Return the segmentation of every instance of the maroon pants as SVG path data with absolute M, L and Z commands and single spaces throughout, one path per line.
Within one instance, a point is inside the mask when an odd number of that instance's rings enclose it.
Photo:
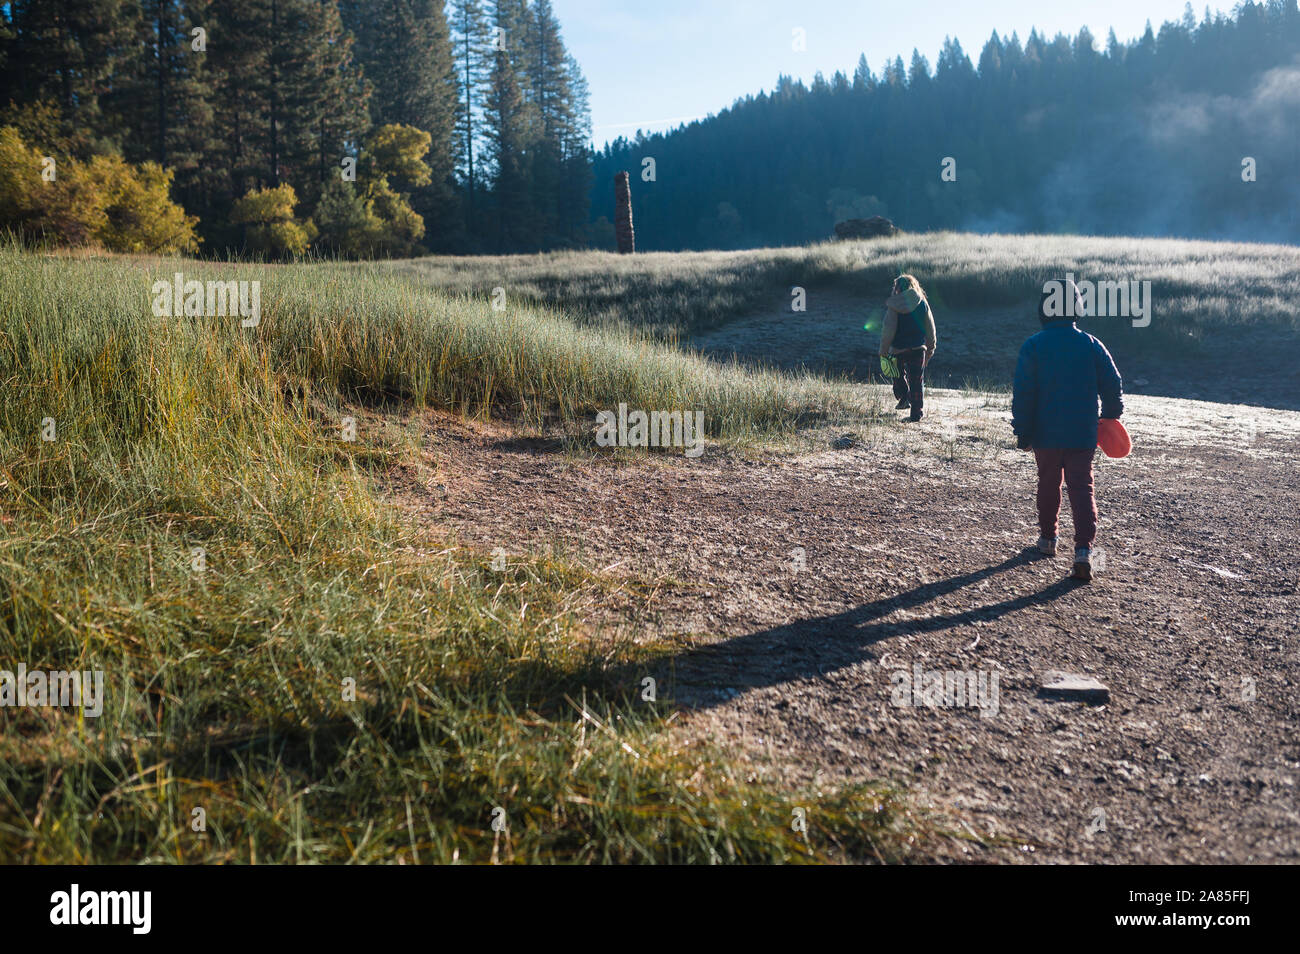
M 1098 515 L 1095 502 L 1092 465 L 1096 449 L 1068 449 L 1034 448 L 1038 474 L 1037 499 L 1040 532 L 1043 537 L 1056 539 L 1063 476 L 1067 488 L 1074 522 L 1076 548 L 1090 548 L 1096 537 Z

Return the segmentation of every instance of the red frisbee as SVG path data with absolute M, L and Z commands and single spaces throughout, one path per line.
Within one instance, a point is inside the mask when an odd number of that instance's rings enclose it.
M 1114 419 L 1100 418 L 1098 425 L 1098 445 L 1106 456 L 1112 458 L 1123 458 L 1128 456 L 1132 448 L 1131 438 L 1121 421 Z

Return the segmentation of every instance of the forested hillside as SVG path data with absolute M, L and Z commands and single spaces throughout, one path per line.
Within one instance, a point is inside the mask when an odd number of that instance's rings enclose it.
M 344 255 L 405 254 L 421 251 L 529 251 L 586 242 L 591 158 L 586 82 L 566 48 L 550 0 L 494 0 L 270 0 L 14 0 L 0 7 L 0 126 L 11 129 L 0 153 L 0 226 L 62 244 L 98 243 L 129 251 L 195 248 L 184 226 L 134 242 L 119 242 L 98 218 L 145 217 L 113 184 L 123 175 L 95 157 L 134 163 L 156 199 L 166 170 L 171 170 L 170 195 L 191 218 L 203 252 L 290 254 L 311 248 Z M 67 174 L 43 178 L 31 155 Z
M 637 246 L 644 249 L 731 248 L 798 243 L 827 237 L 836 221 L 882 213 L 907 230 L 948 229 L 982 231 L 1158 235 L 1284 241 L 1300 239 L 1300 137 L 1300 17 L 1295 0 L 1241 3 L 1232 16 L 1186 13 L 1126 44 L 1112 33 L 1102 42 L 1084 29 L 1076 36 L 991 36 L 973 61 L 956 38 L 947 41 L 934 67 L 918 52 L 886 62 L 878 73 L 861 57 L 852 74 L 817 75 L 810 86 L 783 75 L 772 91 L 746 97 L 716 116 L 664 134 L 616 140 L 596 157 L 593 217 L 613 221 L 613 174 L 631 171 Z M 645 158 L 655 159 L 652 181 L 643 172 Z

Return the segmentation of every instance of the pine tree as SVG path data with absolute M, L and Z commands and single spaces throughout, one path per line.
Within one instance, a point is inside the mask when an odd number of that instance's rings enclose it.
M 550 0 L 536 0 L 528 14 L 525 65 L 527 98 L 531 101 L 537 124 L 531 148 L 530 181 L 539 214 L 537 242 L 541 247 L 575 241 L 574 197 L 567 185 L 589 153 L 590 126 L 584 81 L 576 64 L 565 48 Z
M 203 212 L 214 178 L 205 157 L 221 148 L 214 138 L 211 78 L 204 35 L 195 33 L 205 9 L 201 3 L 184 3 L 179 0 L 142 0 L 134 24 L 137 42 L 133 57 L 104 99 L 104 109 L 126 134 L 122 142 L 123 155 L 132 162 L 151 160 L 174 171 L 175 193 L 187 210 Z
M 559 25 L 550 0 L 536 0 L 531 10 L 528 59 L 527 67 L 533 102 L 537 109 L 541 124 L 541 135 L 544 140 L 557 141 L 564 125 L 569 95 L 566 53 L 560 33 Z
M 463 217 L 457 213 L 454 185 L 455 162 L 454 143 L 457 95 L 450 34 L 442 3 L 431 0 L 340 0 L 344 23 L 356 38 L 355 53 L 374 89 L 369 101 L 372 125 L 398 124 L 409 125 L 429 133 L 431 142 L 425 161 L 432 171 L 430 184 L 412 192 L 412 204 L 425 220 L 429 247 L 450 248 L 463 243 Z
M 1002 68 L 1002 43 L 995 29 L 981 52 L 978 65 L 978 74 L 981 79 L 987 82 L 997 78 Z
M 365 110 L 367 89 L 356 63 L 352 60 L 350 39 L 341 22 L 334 0 L 223 0 L 208 7 L 206 21 L 216 125 L 228 139 L 214 153 L 225 161 L 215 164 L 220 176 L 212 191 L 211 203 L 224 208 L 256 188 L 289 184 L 308 211 L 318 201 L 327 175 L 336 174 L 344 154 L 353 149 L 369 123 Z M 229 231 L 217 242 L 241 244 Z
M 370 128 L 368 101 L 373 88 L 364 75 L 354 51 L 355 39 L 344 25 L 336 0 L 320 0 L 319 46 L 322 107 L 317 138 L 318 148 L 317 178 L 322 188 L 330 181 L 340 177 L 340 166 L 345 155 L 355 156 L 361 141 Z
M 530 192 L 526 178 L 527 151 L 530 132 L 528 109 L 520 83 L 520 48 L 517 44 L 524 38 L 524 11 L 518 0 L 497 0 L 492 15 L 492 63 L 484 105 L 485 155 L 492 168 L 491 174 L 496 213 L 496 246 L 499 251 L 512 251 L 522 248 L 526 239 L 534 230 Z
M 914 48 L 912 55 L 908 76 L 908 87 L 918 91 L 927 87 L 931 79 L 930 68 L 928 60 L 925 56 L 921 55 L 918 50 Z
M 867 92 L 874 88 L 876 82 L 869 67 L 865 54 L 860 54 L 858 62 L 853 75 L 853 89 L 858 92 Z
M 480 101 L 489 66 L 489 36 L 483 9 L 477 0 L 452 0 L 453 47 L 459 91 L 458 118 L 456 136 L 458 159 L 466 182 L 467 202 L 467 230 L 472 234 L 476 229 L 475 208 L 478 185 L 476 180 L 475 157 L 480 132 L 479 125 L 483 107 Z
M 590 211 L 590 191 L 593 180 L 592 163 L 590 105 L 589 87 L 577 61 L 572 55 L 566 54 L 567 83 L 569 96 L 565 127 L 562 132 L 561 152 L 563 159 L 560 200 L 560 234 L 564 243 L 575 245 L 585 244 L 586 224 Z
M 125 132 L 102 111 L 101 97 L 111 92 L 115 78 L 129 73 L 137 48 L 138 0 L 10 0 L 4 6 L 10 34 L 3 78 L 4 98 L 26 103 L 48 98 L 59 105 L 67 132 L 79 127 L 82 141 L 104 140 L 111 146 L 119 143 Z
M 269 0 L 225 0 L 208 8 L 206 28 L 215 128 L 221 131 L 222 147 L 208 157 L 215 176 L 208 202 L 215 214 L 200 215 L 205 238 L 211 245 L 231 247 L 244 245 L 244 232 L 229 221 L 229 212 L 236 200 L 267 183 L 270 46 L 267 36 L 271 24 Z
M 305 206 L 311 208 L 319 199 L 327 174 L 335 174 L 348 143 L 357 143 L 369 124 L 365 109 L 368 89 L 352 59 L 350 37 L 342 26 L 335 0 L 271 0 L 272 17 L 279 25 L 273 31 L 271 61 L 274 83 L 270 90 L 270 134 L 273 153 L 272 184 L 281 179 L 291 182 Z

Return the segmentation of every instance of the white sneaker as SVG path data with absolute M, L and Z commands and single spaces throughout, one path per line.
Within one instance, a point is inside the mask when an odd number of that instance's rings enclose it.
M 1039 537 L 1037 544 L 1037 548 L 1039 552 L 1045 555 L 1052 556 L 1056 555 L 1057 549 L 1057 538 Z

